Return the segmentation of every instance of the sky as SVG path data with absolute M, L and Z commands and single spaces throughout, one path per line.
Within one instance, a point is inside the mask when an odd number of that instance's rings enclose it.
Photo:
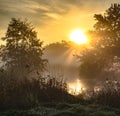
M 106 9 L 108 9 L 110 7 L 111 3 L 120 3 L 120 0 L 0 0 L 0 37 L 4 36 L 5 33 L 7 29 L 7 27 L 12 17 L 13 18 L 19 18 L 22 20 L 26 19 L 27 18 L 29 22 L 30 22 L 34 25 L 35 29 L 38 33 L 38 37 L 46 44 L 63 40 L 69 41 L 70 37 L 69 36 L 71 32 L 77 29 L 81 29 L 81 30 L 85 31 L 93 29 L 93 25 L 95 24 L 94 15 L 95 14 L 97 14 L 104 13 Z

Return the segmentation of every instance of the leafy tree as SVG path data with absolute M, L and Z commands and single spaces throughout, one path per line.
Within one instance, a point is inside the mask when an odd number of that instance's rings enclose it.
M 95 29 L 95 33 L 97 34 L 99 38 L 97 44 L 96 44 L 98 48 L 102 49 L 103 51 L 112 56 L 116 56 L 120 57 L 120 51 L 119 53 L 120 45 L 120 4 L 112 4 L 110 8 L 108 8 L 104 14 L 104 15 L 99 14 L 95 14 L 95 16 L 94 16 L 96 21 L 97 21 L 95 25 L 94 24 Z
M 5 68 L 10 70 L 13 72 L 10 74 L 13 74 L 17 76 L 25 76 L 32 73 L 40 74 L 45 68 L 46 60 L 42 58 L 43 53 L 42 42 L 37 38 L 37 34 L 35 30 L 34 32 L 34 27 L 29 23 L 26 21 L 28 20 L 22 21 L 19 19 L 12 18 L 8 26 L 8 28 L 5 37 L 4 37 L 1 39 L 7 43 L 3 46 L 2 47 L 2 55 L 1 53 L 2 61 L 6 62 L 5 63 Z
M 115 61 L 116 57 L 117 59 L 117 61 L 120 62 L 119 57 L 120 59 L 120 51 L 119 53 L 120 47 L 120 4 L 112 4 L 106 11 L 103 15 L 101 14 L 95 14 L 94 17 L 96 21 L 96 23 L 94 26 L 94 28 L 95 30 L 91 32 L 92 37 L 91 40 L 91 48 L 89 49 L 85 49 L 85 51 L 80 54 L 79 58 L 81 62 L 79 70 L 80 72 L 80 76 L 85 78 L 86 79 L 95 79 L 97 80 L 100 75 L 100 79 L 101 78 L 103 77 L 106 78 L 108 73 L 109 73 L 109 70 L 112 66 Z
M 101 54 L 100 53 L 98 54 L 99 53 L 96 54 L 97 51 L 95 50 L 86 50 L 88 51 L 84 51 L 84 53 L 80 56 L 79 56 L 81 63 L 79 68 L 80 72 L 81 78 L 84 77 L 82 78 L 86 79 L 84 78 L 93 79 L 100 74 L 99 73 L 100 71 L 101 73 L 103 69 L 102 68 L 106 65 L 102 62 L 104 62 L 105 58 L 100 56 L 101 57 L 97 57 Z

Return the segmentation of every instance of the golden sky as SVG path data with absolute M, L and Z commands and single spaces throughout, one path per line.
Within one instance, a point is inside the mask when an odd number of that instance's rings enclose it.
M 69 37 L 70 33 L 76 29 L 80 29 L 84 31 L 86 31 L 92 29 L 95 22 L 93 15 L 105 12 L 106 9 L 110 7 L 111 3 L 120 3 L 120 1 L 118 0 L 0 0 L 0 20 L 1 18 L 0 27 L 0 36 L 4 36 L 5 31 L 6 33 L 7 26 L 11 18 L 20 18 L 23 20 L 26 18 L 34 25 L 36 30 L 38 33 L 38 37 L 46 44 L 58 41 L 64 40 L 69 41 L 70 38 Z

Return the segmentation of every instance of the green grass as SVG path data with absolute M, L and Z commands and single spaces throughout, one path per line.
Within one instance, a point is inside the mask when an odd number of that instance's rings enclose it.
M 43 104 L 38 107 L 29 109 L 27 110 L 16 110 L 2 111 L 0 112 L 0 116 L 120 116 L 120 110 L 118 109 L 111 108 L 106 106 L 90 105 L 73 104 L 63 103 L 46 103 L 48 104 Z

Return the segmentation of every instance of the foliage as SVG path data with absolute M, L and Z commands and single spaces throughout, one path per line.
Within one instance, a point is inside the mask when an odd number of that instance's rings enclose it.
M 4 37 L 1 39 L 7 43 L 3 46 L 1 46 L 2 54 L 1 52 L 2 61 L 6 62 L 5 63 L 5 69 L 11 70 L 11 74 L 12 72 L 15 77 L 15 74 L 18 78 L 19 74 L 22 77 L 29 74 L 29 73 L 33 73 L 33 72 L 38 74 L 45 69 L 46 60 L 44 59 L 42 59 L 43 52 L 42 43 L 37 37 L 37 33 L 36 32 L 31 24 L 26 21 L 28 20 L 22 21 L 19 19 L 12 18 L 8 26 L 8 28 L 5 37 Z
M 102 55 L 101 52 L 95 49 L 90 50 L 86 49 L 86 51 L 83 51 L 80 56 L 78 56 L 80 60 L 81 63 L 79 69 L 81 78 L 85 78 L 84 79 L 89 77 L 89 79 L 93 79 L 97 77 L 95 76 L 98 76 L 102 71 L 105 66 L 106 66 L 105 61 L 106 60 L 104 56 L 100 56 Z
M 26 21 L 28 20 L 22 21 L 19 19 L 12 18 L 8 27 L 5 37 L 2 38 L 3 41 L 5 41 L 5 45 L 1 46 L 1 58 L 3 63 L 3 67 L 1 67 L 0 72 L 0 109 L 20 108 L 24 108 L 31 107 L 35 105 L 37 105 L 42 102 L 44 102 L 65 101 L 63 100 L 70 101 L 68 100 L 72 98 L 71 97 L 67 92 L 67 84 L 62 79 L 58 81 L 56 78 L 49 76 L 45 78 L 42 77 L 41 74 L 44 70 L 47 62 L 47 60 L 42 58 L 43 54 L 43 50 L 42 43 L 37 37 L 37 34 L 32 25 Z
M 67 101 L 71 101 L 72 97 L 67 92 L 67 85 L 65 82 L 56 80 L 57 79 L 50 77 L 52 78 L 44 79 L 46 78 L 32 79 L 30 80 L 26 78 L 25 77 L 24 82 L 14 78 L 13 76 L 12 78 L 8 71 L 4 70 L 1 69 L 0 72 L 0 104 L 0 109 L 6 109 L 19 108 L 23 109 L 25 108 L 32 107 L 41 103 L 42 102 L 54 102 Z
M 116 80 L 115 81 L 111 80 L 106 80 L 104 84 L 102 83 L 101 87 L 99 87 L 99 91 L 96 91 L 94 95 L 96 103 L 109 106 L 112 107 L 120 108 L 120 82 Z
M 67 52 L 70 48 L 71 47 L 70 42 L 62 41 L 60 42 L 52 43 L 47 45 L 45 48 L 44 56 L 45 54 L 47 58 L 48 56 L 49 60 L 51 58 L 52 61 L 54 59 L 52 58 L 65 54 L 65 52 Z M 50 63 L 51 63 L 51 62 L 50 61 Z
M 26 116 L 30 115 L 31 116 L 119 116 L 120 112 L 119 109 L 115 109 L 108 107 L 93 105 L 88 105 L 72 104 L 67 104 L 71 107 L 64 108 L 62 109 L 58 109 L 55 107 L 59 107 L 59 104 L 56 104 L 56 106 L 51 108 L 50 106 L 49 108 L 47 107 L 41 106 L 33 108 L 26 110 L 15 110 L 1 111 L 0 114 L 1 116 L 5 115 L 6 116 L 17 116 L 15 115 L 20 116 L 18 115 Z M 64 103 L 63 104 L 64 106 Z
M 120 48 L 120 11 L 119 13 L 120 9 L 120 4 L 112 4 L 110 8 L 107 10 L 106 11 L 104 14 L 104 15 L 99 14 L 95 14 L 95 16 L 94 16 L 96 21 L 97 21 L 95 25 L 94 25 L 96 33 L 99 37 L 99 39 L 97 43 L 97 48 L 99 48 L 105 51 L 105 53 L 107 53 L 114 56 L 118 56 L 119 58 L 120 54 L 119 50 Z
M 111 73 L 110 70 L 115 62 L 117 61 L 113 60 L 116 58 L 119 64 L 120 52 L 119 53 L 120 45 L 120 8 L 120 4 L 112 4 L 108 10 L 103 14 L 105 15 L 99 14 L 95 14 L 94 19 L 95 17 L 96 23 L 94 26 L 94 31 L 89 32 L 89 35 L 91 38 L 90 44 L 90 48 L 84 48 L 86 49 L 82 52 L 81 53 L 78 58 L 80 59 L 80 68 L 79 66 L 80 77 L 86 79 L 94 79 L 98 80 L 104 78 L 105 78 Z M 114 75 L 113 73 L 112 75 Z

